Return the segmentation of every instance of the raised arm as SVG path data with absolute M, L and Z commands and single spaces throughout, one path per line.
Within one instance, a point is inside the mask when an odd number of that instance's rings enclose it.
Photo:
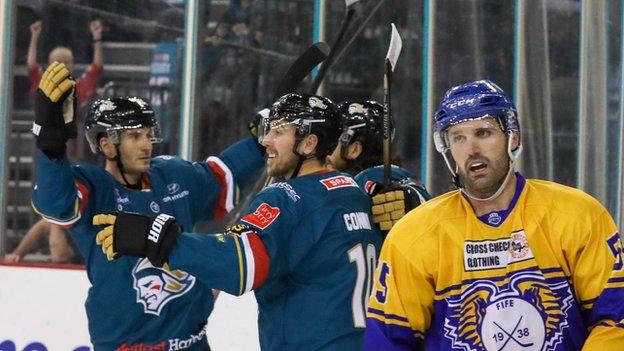
M 79 198 L 71 168 L 65 155 L 67 139 L 76 137 L 76 127 L 74 122 L 75 100 L 73 95 L 75 83 L 70 77 L 67 69 L 63 64 L 56 62 L 49 66 L 42 77 L 36 97 L 35 114 L 35 119 L 32 130 L 35 135 L 37 148 L 41 151 L 38 158 L 37 167 L 36 186 L 33 195 L 33 208 L 46 219 L 54 223 L 62 225 L 69 225 L 73 223 L 80 217 L 79 208 Z
M 30 28 L 30 39 L 28 48 L 27 59 L 27 65 L 29 69 L 34 67 L 38 65 L 37 60 L 37 48 L 42 28 L 42 21 L 38 20 L 30 25 L 29 30 Z
M 103 67 L 103 59 L 102 36 L 102 32 L 103 28 L 101 20 L 95 20 L 90 22 L 89 28 L 90 30 L 93 42 L 93 63 L 99 67 Z

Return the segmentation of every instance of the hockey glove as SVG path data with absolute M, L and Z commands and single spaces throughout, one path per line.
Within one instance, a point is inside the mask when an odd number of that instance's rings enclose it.
M 399 182 L 386 186 L 381 183 L 374 183 L 366 189 L 372 199 L 373 204 L 372 208 L 373 222 L 378 224 L 384 236 L 389 232 L 393 225 L 401 219 L 405 214 L 419 205 L 426 200 L 415 188 L 414 184 L 406 182 Z
M 154 266 L 160 267 L 167 262 L 169 254 L 175 243 L 177 236 L 182 230 L 175 218 L 166 214 L 160 214 L 156 216 L 150 216 L 127 212 L 123 212 L 116 215 L 104 214 L 94 216 L 93 225 L 105 225 L 107 226 L 96 235 L 96 243 L 102 246 L 102 250 L 110 261 L 122 255 L 127 255 L 137 257 L 147 257 Z
M 268 108 L 264 108 L 256 113 L 248 124 L 248 129 L 252 137 L 255 141 L 262 154 L 265 155 L 266 149 L 259 141 L 259 125 L 263 118 L 267 118 L 270 111 Z
M 36 137 L 36 146 L 52 159 L 58 159 L 62 158 L 65 152 L 67 139 L 75 138 L 77 133 L 74 115 L 76 107 L 75 90 L 75 82 L 63 63 L 53 62 L 46 70 L 43 75 L 40 82 L 35 99 L 35 119 L 32 130 Z

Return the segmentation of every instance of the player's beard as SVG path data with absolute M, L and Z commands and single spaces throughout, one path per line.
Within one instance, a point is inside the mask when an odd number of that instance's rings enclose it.
M 472 177 L 467 175 L 465 171 L 460 168 L 459 173 L 460 180 L 467 192 L 479 198 L 488 198 L 496 193 L 504 182 L 509 171 L 509 158 L 506 153 L 505 153 L 492 162 L 491 160 L 483 156 L 480 156 L 470 159 L 466 162 L 465 169 L 468 169 L 468 164 L 477 160 L 481 160 L 487 163 L 490 173 L 480 177 Z
M 298 157 L 294 153 L 290 153 L 289 155 L 284 157 L 280 162 L 276 162 L 271 165 L 267 168 L 267 174 L 272 177 L 282 179 L 284 179 L 291 174 L 294 170 L 296 166 L 298 161 Z

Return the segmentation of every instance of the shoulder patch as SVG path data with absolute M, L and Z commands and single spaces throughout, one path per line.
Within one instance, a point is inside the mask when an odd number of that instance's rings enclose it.
M 340 176 L 336 176 L 320 180 L 321 183 L 325 186 L 327 190 L 333 190 L 338 188 L 349 187 L 358 187 L 358 186 L 354 179 L 350 177 L 341 175 Z
M 273 207 L 266 203 L 261 203 L 253 213 L 250 213 L 242 217 L 241 220 L 258 228 L 264 230 L 269 226 L 276 220 L 279 215 L 281 211 L 278 207 Z

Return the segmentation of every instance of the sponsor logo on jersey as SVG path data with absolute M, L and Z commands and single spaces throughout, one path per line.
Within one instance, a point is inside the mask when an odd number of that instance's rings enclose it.
M 170 270 L 166 264 L 163 268 L 154 267 L 146 258 L 138 260 L 133 270 L 132 274 L 134 282 L 133 286 L 137 294 L 137 302 L 143 305 L 145 313 L 159 316 L 163 308 L 171 301 L 188 293 L 193 287 L 195 283 L 195 277 L 181 270 Z
M 296 192 L 290 184 L 283 182 L 280 182 L 269 185 L 268 187 L 272 187 L 279 188 L 283 189 L 291 199 L 295 202 L 296 202 L 301 198 Z
M 125 194 L 122 196 L 119 190 L 120 189 L 114 188 L 114 191 L 117 205 L 122 205 L 122 206 L 130 203 L 130 200 L 127 194 Z
M 175 183 L 171 183 L 167 185 L 167 192 L 168 190 L 169 194 L 173 194 L 177 193 L 180 189 L 180 188 L 179 184 Z
M 445 337 L 451 340 L 453 349 L 465 350 L 507 351 L 516 350 L 530 351 L 553 350 L 561 343 L 564 329 L 568 328 L 567 313 L 574 301 L 568 282 L 563 278 L 552 283 L 546 281 L 540 272 L 525 272 L 514 273 L 509 279 L 509 284 L 499 285 L 486 279 L 473 281 L 461 289 L 462 293 L 447 298 L 448 312 L 444 322 Z
M 362 212 L 355 212 L 353 213 L 347 213 L 343 215 L 343 217 L 347 230 L 350 231 L 365 229 L 371 230 L 370 218 L 368 213 Z
M 177 183 L 171 183 L 166 186 L 169 195 L 166 196 L 161 199 L 165 203 L 182 199 L 188 196 L 191 193 L 187 190 L 184 190 L 180 192 L 180 185 Z
M 269 226 L 276 220 L 280 213 L 280 209 L 277 207 L 273 207 L 266 203 L 261 203 L 258 207 L 254 212 L 246 215 L 241 218 L 241 220 L 256 227 L 264 230 Z
M 496 225 L 497 225 L 501 222 L 502 218 L 497 212 L 494 212 L 489 215 L 487 220 L 489 224 Z
M 504 268 L 509 264 L 530 259 L 534 257 L 527 240 L 526 235 L 522 229 L 511 234 L 510 238 L 503 238 L 495 240 L 473 241 L 465 241 L 464 246 L 464 271 L 470 271 L 487 270 L 491 269 Z
M 325 186 L 327 190 L 333 190 L 338 188 L 349 187 L 358 187 L 357 183 L 350 177 L 340 175 L 342 176 L 336 176 L 320 180 L 321 183 Z
M 158 204 L 154 201 L 151 201 L 150 204 L 150 210 L 155 213 L 159 213 L 160 212 L 160 208 Z
M 206 333 L 205 326 L 196 334 L 191 334 L 188 338 L 182 339 L 178 338 L 170 339 L 166 341 L 162 341 L 155 344 L 140 343 L 132 344 L 123 344 L 115 351 L 169 351 L 184 350 L 189 348 L 193 345 L 205 338 Z

